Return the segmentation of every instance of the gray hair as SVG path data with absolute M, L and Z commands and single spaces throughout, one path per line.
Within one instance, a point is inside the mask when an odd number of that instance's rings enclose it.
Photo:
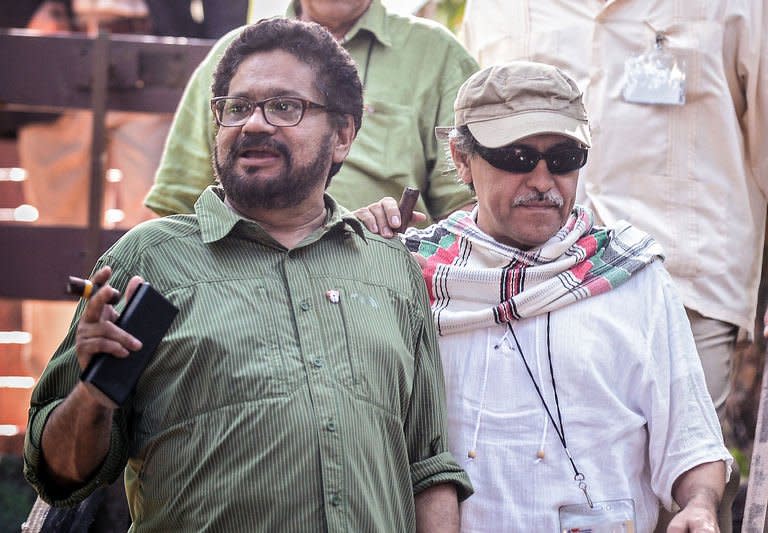
M 457 181 L 463 183 L 458 176 L 456 167 L 452 157 L 450 146 L 451 142 L 457 150 L 467 156 L 467 158 L 474 156 L 478 143 L 466 125 L 453 127 L 449 132 L 444 142 L 445 158 L 447 162 L 446 166 L 445 173 L 454 173 Z M 473 184 L 468 184 L 469 189 L 473 192 L 475 191 Z
M 478 143 L 466 125 L 455 127 L 450 130 L 448 137 L 449 142 L 452 142 L 457 150 L 469 156 L 475 155 Z

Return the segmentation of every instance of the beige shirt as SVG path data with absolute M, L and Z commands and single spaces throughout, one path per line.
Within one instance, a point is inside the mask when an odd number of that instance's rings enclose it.
M 768 26 L 768 9 L 762 0 L 561 0 L 557 2 L 520 0 L 468 0 L 463 29 L 463 41 L 482 66 L 519 58 L 555 64 L 573 76 L 584 91 L 594 140 L 586 168 L 582 169 L 577 201 L 592 208 L 601 222 L 611 225 L 621 218 L 654 235 L 666 250 L 666 263 L 686 306 L 706 316 L 734 324 L 751 334 L 754 323 L 768 189 L 768 41 L 761 35 Z M 652 48 L 657 31 L 666 34 L 665 47 L 686 64 L 686 103 L 682 106 L 643 105 L 624 102 L 622 95 L 624 62 Z

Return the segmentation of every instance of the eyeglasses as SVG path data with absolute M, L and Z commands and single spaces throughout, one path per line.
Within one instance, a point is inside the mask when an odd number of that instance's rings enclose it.
M 510 145 L 503 147 L 491 149 L 478 144 L 476 148 L 477 153 L 491 165 L 501 170 L 517 173 L 525 173 L 532 172 L 540 161 L 544 159 L 550 174 L 565 174 L 583 167 L 587 160 L 588 149 L 579 147 L 558 148 L 542 153 L 525 145 Z
M 326 109 L 326 106 L 296 97 L 278 96 L 256 102 L 244 97 L 234 97 L 224 96 L 211 98 L 210 104 L 216 120 L 220 126 L 229 127 L 236 127 L 245 125 L 257 108 L 260 108 L 264 119 L 268 124 L 278 127 L 292 127 L 300 123 L 307 109 L 315 108 Z

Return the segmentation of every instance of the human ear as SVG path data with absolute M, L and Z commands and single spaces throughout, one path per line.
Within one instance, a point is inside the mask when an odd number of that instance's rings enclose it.
M 337 137 L 333 153 L 333 163 L 340 163 L 344 161 L 350 150 L 352 143 L 356 136 L 353 117 L 350 115 L 344 115 L 345 121 L 343 125 L 338 127 L 336 131 Z
M 471 168 L 469 163 L 470 155 L 460 150 L 456 147 L 455 143 L 452 139 L 449 145 L 452 158 L 457 171 L 459 178 L 465 185 L 472 185 L 472 177 Z

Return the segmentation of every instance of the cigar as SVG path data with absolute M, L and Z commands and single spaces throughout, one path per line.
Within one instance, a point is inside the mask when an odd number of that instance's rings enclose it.
M 420 194 L 418 189 L 411 187 L 406 187 L 403 191 L 398 207 L 400 212 L 401 224 L 399 228 L 396 229 L 392 228 L 397 232 L 401 232 L 405 231 L 409 224 L 412 217 L 413 211 Z
M 73 276 L 69 276 L 67 287 L 67 293 L 81 297 L 86 300 L 94 296 L 98 290 L 102 287 L 102 285 L 96 284 L 87 279 L 84 279 Z M 120 294 L 118 293 L 110 299 L 109 304 L 114 305 L 118 303 L 120 299 Z

